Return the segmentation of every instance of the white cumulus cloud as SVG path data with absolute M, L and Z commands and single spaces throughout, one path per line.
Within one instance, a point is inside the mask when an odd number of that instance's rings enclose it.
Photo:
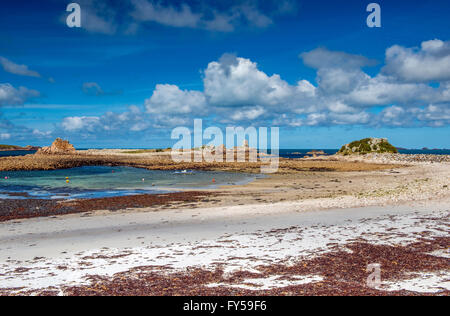
M 207 110 L 205 97 L 203 93 L 198 91 L 181 90 L 178 86 L 167 84 L 158 84 L 155 89 L 152 96 L 144 102 L 148 113 L 157 114 L 186 114 L 193 113 L 202 114 Z
M 203 118 L 223 124 L 265 124 L 260 126 L 270 126 L 277 125 L 295 127 L 308 126 L 357 125 L 398 127 L 421 126 L 441 127 L 450 124 L 450 83 L 444 74 L 449 68 L 434 71 L 415 69 L 414 74 L 426 74 L 419 80 L 406 66 L 395 60 L 389 48 L 386 53 L 387 64 L 378 74 L 370 75 L 363 68 L 373 66 L 376 62 L 363 56 L 320 48 L 300 55 L 305 64 L 317 70 L 316 83 L 301 79 L 294 83 L 290 83 L 277 74 L 268 74 L 261 70 L 255 61 L 227 53 L 217 60 L 209 63 L 203 73 L 203 90 L 184 90 L 174 84 L 158 84 L 149 98 L 144 101 L 144 111 L 137 107 L 131 107 L 123 113 L 108 112 L 102 115 L 93 117 L 83 116 L 65 118 L 62 124 L 63 130 L 95 133 L 102 132 L 112 133 L 117 132 L 136 133 L 154 129 L 165 129 L 177 126 L 190 126 L 194 118 Z M 405 60 L 411 59 L 420 68 L 426 67 L 436 62 L 442 66 L 446 61 L 446 42 L 436 40 L 422 43 L 421 50 L 406 49 L 399 46 L 394 46 L 395 50 L 405 53 Z M 438 84 L 431 84 L 424 79 L 440 79 Z M 392 68 L 394 64 L 401 68 Z
M 1 133 L 0 136 L 0 140 L 9 140 L 11 138 L 11 134 L 7 133 Z
M 399 45 L 395 45 L 387 49 L 386 54 L 386 65 L 383 69 L 383 72 L 404 81 L 413 82 L 446 81 L 450 81 L 450 41 L 443 41 L 437 39 L 423 42 L 420 48 L 407 48 Z
M 93 132 L 98 125 L 100 120 L 99 117 L 93 117 L 95 116 L 90 117 L 86 116 L 77 117 L 79 116 L 76 116 L 72 117 L 68 117 L 64 118 L 61 125 L 62 125 L 63 129 L 70 132 L 84 130 L 82 131 L 86 131 Z
M 0 84 L 0 106 L 11 106 L 22 105 L 28 100 L 40 96 L 39 92 L 35 90 L 31 90 L 24 87 L 15 88 L 11 84 L 7 83 Z
M 222 107 L 245 106 L 275 106 L 281 103 L 287 103 L 292 97 L 296 90 L 276 74 L 269 76 L 258 69 L 257 64 L 248 59 L 236 57 L 229 55 L 224 55 L 219 61 L 210 63 L 204 73 L 204 91 L 209 103 L 213 106 Z M 301 82 L 301 86 L 298 89 L 299 92 L 305 91 L 305 94 L 310 93 L 311 89 L 305 82 Z

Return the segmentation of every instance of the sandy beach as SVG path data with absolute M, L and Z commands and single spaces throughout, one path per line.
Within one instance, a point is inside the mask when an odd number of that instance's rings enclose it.
M 421 158 L 375 155 L 362 158 L 328 158 L 320 161 L 308 159 L 285 163 L 298 165 L 303 164 L 354 166 L 349 170 L 295 170 L 290 168 L 241 186 L 227 186 L 199 192 L 180 192 L 178 198 L 162 198 L 157 202 L 135 197 L 123 197 L 118 200 L 99 199 L 95 202 L 84 201 L 63 215 L 37 214 L 35 218 L 25 219 L 11 217 L 0 224 L 0 294 L 8 295 L 288 295 L 448 295 L 450 290 L 450 274 L 448 261 L 450 192 L 448 188 L 450 176 L 450 163 Z M 369 264 L 381 264 L 382 284 L 377 288 L 367 287 L 366 280 L 369 274 L 366 270 Z M 192 198 L 183 200 L 183 193 Z
M 147 211 L 83 216 L 71 215 L 55 218 L 44 218 L 2 223 L 0 258 L 2 263 L 0 276 L 4 294 L 123 294 L 159 295 L 166 294 L 233 294 L 244 293 L 273 294 L 280 290 L 292 294 L 317 294 L 315 287 L 322 283 L 321 294 L 341 294 L 350 287 L 350 294 L 407 294 L 422 293 L 447 295 L 450 289 L 448 265 L 448 227 L 450 199 L 444 199 L 438 202 L 427 202 L 386 207 L 375 207 L 314 211 L 305 211 L 300 203 L 291 202 L 241 207 L 182 209 L 154 212 Z M 161 278 L 194 278 L 178 291 L 174 286 L 167 293 L 152 289 L 146 278 L 156 274 Z M 384 271 L 382 288 L 370 289 L 364 283 L 367 276 L 364 270 L 368 264 L 381 262 Z M 334 267 L 310 262 L 332 255 L 343 261 Z M 140 286 L 116 287 L 116 279 L 142 281 Z M 381 247 L 378 251 L 365 256 L 356 252 L 355 247 L 364 249 Z M 214 274 L 212 280 L 196 280 L 191 273 Z M 312 271 L 298 271 L 299 265 L 304 268 L 311 264 Z M 336 281 L 335 273 L 339 275 L 340 282 L 334 284 L 331 292 L 331 283 Z M 349 266 L 359 271 L 356 276 L 348 270 Z M 144 283 L 148 288 L 148 292 L 141 290 Z M 363 262 L 353 260 L 361 255 Z M 404 252 L 403 257 L 395 255 Z

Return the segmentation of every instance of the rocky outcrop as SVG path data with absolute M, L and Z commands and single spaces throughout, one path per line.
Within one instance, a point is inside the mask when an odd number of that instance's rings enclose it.
M 68 142 L 70 141 L 64 140 L 60 139 L 62 138 L 57 138 L 52 144 L 52 145 L 48 147 L 44 147 L 38 150 L 37 155 L 42 155 L 42 154 L 46 155 L 59 154 L 57 155 L 66 154 L 72 154 L 76 153 L 76 150 L 73 145 Z
M 307 155 L 311 155 L 313 158 L 317 158 L 319 156 L 326 156 L 326 153 L 322 150 L 313 150 L 309 152 L 308 151 Z
M 338 153 L 344 155 L 360 154 L 379 153 L 398 153 L 398 150 L 394 146 L 390 144 L 386 138 L 368 138 L 350 143 L 343 146 Z

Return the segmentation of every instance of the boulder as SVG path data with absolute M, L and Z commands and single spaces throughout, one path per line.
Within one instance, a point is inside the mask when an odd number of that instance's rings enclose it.
M 57 138 L 52 144 L 51 146 L 40 148 L 36 154 L 72 154 L 76 153 L 76 150 L 73 145 L 68 142 L 70 141 L 64 140 L 60 139 L 62 138 Z
M 367 138 L 352 142 L 343 146 L 338 153 L 344 155 L 360 154 L 377 153 L 398 153 L 398 150 L 394 146 L 390 144 L 386 138 Z

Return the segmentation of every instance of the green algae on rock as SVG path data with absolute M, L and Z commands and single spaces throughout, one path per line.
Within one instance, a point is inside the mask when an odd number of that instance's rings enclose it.
M 352 142 L 343 146 L 338 153 L 342 155 L 360 154 L 377 153 L 398 153 L 398 150 L 394 146 L 389 143 L 387 139 L 383 138 L 367 138 Z

